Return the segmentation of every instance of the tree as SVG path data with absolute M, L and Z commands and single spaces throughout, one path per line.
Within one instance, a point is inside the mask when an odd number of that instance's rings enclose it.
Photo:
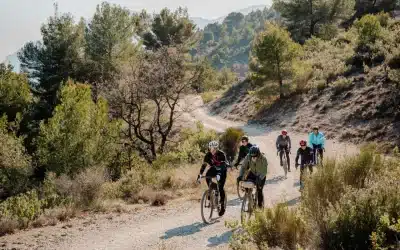
M 59 15 L 56 11 L 55 15 L 49 18 L 48 22 L 41 27 L 42 38 L 42 42 L 28 42 L 18 54 L 19 59 L 21 62 L 21 67 L 28 75 L 33 92 L 40 100 L 38 107 L 40 110 L 35 118 L 40 120 L 50 117 L 53 109 L 58 103 L 57 93 L 62 83 L 67 81 L 70 78 L 79 79 L 77 73 L 81 63 L 82 56 L 81 51 L 83 43 L 83 31 L 81 26 L 74 24 L 73 17 L 69 14 Z
M 29 87 L 28 80 L 27 76 L 23 74 L 19 74 L 12 72 L 12 67 L 4 64 L 0 64 L 0 116 L 6 115 L 10 121 L 14 121 L 16 118 L 18 113 L 21 114 L 25 113 L 32 101 L 31 93 Z
M 40 133 L 37 140 L 38 146 L 37 154 L 39 159 L 40 166 L 46 171 L 51 171 L 57 174 L 61 174 L 65 173 L 72 176 L 76 174 L 83 169 L 94 166 L 106 166 L 110 164 L 116 152 L 120 128 L 118 121 L 110 121 L 109 116 L 107 103 L 103 98 L 99 98 L 98 102 L 94 103 L 91 95 L 90 86 L 69 81 L 61 90 L 61 104 L 56 107 L 52 118 L 46 123 L 42 121 L 40 125 Z
M 278 0 L 274 0 L 273 3 L 274 8 L 278 11 L 285 20 L 289 30 L 296 41 L 303 42 L 312 36 L 317 35 L 320 29 L 324 25 L 334 23 L 341 20 L 346 20 L 353 12 L 355 0 Z
M 147 49 L 151 50 L 158 49 L 162 46 L 168 46 L 174 44 L 188 44 L 187 42 L 193 37 L 195 29 L 195 25 L 190 21 L 187 9 L 179 8 L 176 11 L 172 12 L 169 9 L 165 8 L 160 11 L 160 13 L 156 15 L 152 21 L 151 25 L 150 30 L 143 32 L 142 36 L 144 44 Z
M 86 26 L 85 33 L 86 44 L 85 49 L 87 60 L 88 71 L 89 75 L 87 80 L 92 84 L 93 88 L 94 99 L 96 100 L 100 90 L 112 86 L 105 86 L 110 84 L 119 72 L 120 68 L 122 62 L 126 61 L 133 47 L 133 38 L 135 33 L 135 29 L 137 21 L 137 17 L 132 15 L 129 10 L 116 5 L 111 5 L 104 1 L 101 5 L 98 5 L 95 13 L 90 23 Z
M 229 69 L 225 67 L 219 73 L 218 80 L 220 84 L 221 87 L 226 87 L 231 85 L 238 80 L 238 78 L 236 74 Z
M 290 33 L 276 24 L 270 23 L 266 23 L 265 30 L 256 37 L 253 43 L 252 55 L 253 54 L 251 67 L 253 79 L 258 80 L 271 80 L 278 81 L 280 90 L 280 97 L 284 98 L 283 89 L 283 80 L 291 74 L 293 69 L 292 66 L 294 60 L 299 54 L 300 46 L 290 38 Z
M 138 57 L 133 58 L 129 66 L 126 70 L 124 79 L 120 85 L 119 92 L 113 103 L 114 110 L 119 110 L 119 116 L 127 123 L 127 130 L 124 132 L 126 137 L 130 140 L 131 146 L 138 150 L 151 163 L 158 155 L 163 153 L 167 144 L 171 139 L 173 130 L 175 129 L 176 121 L 185 108 L 182 102 L 183 96 L 191 90 L 191 87 L 198 78 L 198 67 L 189 66 L 186 58 L 185 45 L 179 45 L 175 47 L 163 46 L 155 52 L 143 52 Z

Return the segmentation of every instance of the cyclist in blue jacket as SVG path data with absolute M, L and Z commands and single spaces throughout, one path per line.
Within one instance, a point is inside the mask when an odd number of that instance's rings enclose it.
M 314 165 L 316 162 L 316 151 L 318 150 L 320 157 L 321 155 L 321 161 L 323 158 L 323 153 L 325 150 L 325 137 L 323 133 L 321 132 L 319 132 L 319 128 L 318 126 L 314 126 L 313 128 L 313 132 L 310 133 L 308 143 L 309 141 L 309 145 L 313 150 L 313 157 Z

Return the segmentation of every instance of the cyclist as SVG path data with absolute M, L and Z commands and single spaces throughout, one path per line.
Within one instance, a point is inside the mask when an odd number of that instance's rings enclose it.
M 295 159 L 296 165 L 295 165 L 297 170 L 299 164 L 298 163 L 299 157 L 301 157 L 300 162 L 300 174 L 302 177 L 305 167 L 305 165 L 308 165 L 310 173 L 314 172 L 311 164 L 313 163 L 313 151 L 309 146 L 308 148 L 307 143 L 305 140 L 301 140 L 300 143 L 300 147 L 297 151 L 296 157 Z M 302 179 L 301 177 L 300 179 L 300 183 L 301 187 L 303 186 Z
M 280 157 L 280 165 L 283 166 L 282 158 L 284 151 L 282 150 L 285 150 L 287 160 L 288 168 L 288 172 L 292 172 L 290 170 L 290 161 L 289 154 L 291 150 L 291 142 L 290 138 L 287 134 L 287 132 L 288 131 L 284 130 L 280 133 L 282 134 L 278 136 L 276 142 L 276 147 Z
M 239 176 L 236 181 L 240 182 L 243 178 L 244 172 L 249 170 L 247 176 L 244 180 L 249 180 L 255 182 L 257 189 L 258 205 L 260 208 L 263 207 L 263 203 L 264 199 L 263 194 L 263 188 L 265 184 L 268 167 L 268 162 L 264 154 L 261 153 L 259 147 L 256 145 L 252 145 L 254 146 L 250 148 L 249 153 L 245 158 L 241 168 Z
M 313 159 L 314 165 L 316 162 L 316 151 L 318 150 L 319 153 L 321 157 L 321 161 L 323 158 L 323 151 L 325 151 L 325 137 L 323 133 L 321 132 L 319 132 L 319 128 L 318 126 L 314 126 L 313 129 L 313 133 L 312 131 L 309 135 L 309 145 L 313 150 Z
M 219 149 L 219 143 L 216 141 L 210 141 L 208 147 L 209 145 L 209 152 L 205 156 L 197 180 L 199 182 L 202 176 L 207 165 L 210 166 L 206 174 L 207 177 L 214 177 L 218 175 L 220 176 L 218 183 L 218 187 L 220 195 L 221 202 L 221 209 L 218 216 L 222 216 L 225 212 L 225 194 L 224 187 L 227 175 L 227 168 L 228 166 L 225 153 Z M 206 179 L 208 187 L 211 183 L 211 179 Z
M 236 168 L 240 163 L 244 158 L 245 158 L 248 153 L 250 149 L 253 146 L 250 142 L 249 144 L 249 140 L 248 136 L 243 136 L 241 139 L 241 141 L 242 145 L 240 146 L 239 151 L 238 158 L 235 164 L 234 165 Z

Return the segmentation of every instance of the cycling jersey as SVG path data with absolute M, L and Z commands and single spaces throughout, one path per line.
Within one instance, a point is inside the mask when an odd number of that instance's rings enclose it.
M 325 146 L 325 137 L 323 133 L 322 132 L 318 132 L 318 133 L 316 136 L 313 131 L 309 134 L 309 138 L 308 143 L 310 147 L 313 147 L 313 143 L 315 145 L 321 145 L 322 148 L 326 147 Z
M 242 145 L 241 145 L 239 149 L 239 153 L 238 158 L 236 164 L 238 164 L 245 158 L 248 153 L 250 149 L 253 145 L 250 143 L 249 142 L 246 146 Z
M 311 148 L 307 146 L 304 150 L 300 147 L 297 151 L 296 157 L 295 161 L 297 165 L 298 163 L 299 157 L 301 157 L 300 161 L 301 161 L 300 165 L 308 164 L 313 162 L 313 152 L 312 148 Z
M 214 155 L 210 152 L 207 153 L 204 158 L 203 163 L 200 170 L 200 174 L 202 175 L 207 165 L 207 164 L 218 169 L 224 170 L 225 169 L 226 171 L 226 157 L 224 152 L 220 150 L 217 150 L 217 151 Z
M 248 154 L 244 160 L 242 167 L 241 167 L 239 176 L 243 176 L 245 170 L 250 169 L 250 172 L 262 179 L 267 175 L 268 165 L 268 161 L 262 152 L 254 163 L 251 158 L 252 158 L 250 154 Z
M 283 135 L 279 135 L 277 138 L 276 143 L 276 148 L 278 149 L 282 147 L 288 147 L 290 151 L 291 147 L 291 141 L 289 136 L 286 136 L 284 139 Z

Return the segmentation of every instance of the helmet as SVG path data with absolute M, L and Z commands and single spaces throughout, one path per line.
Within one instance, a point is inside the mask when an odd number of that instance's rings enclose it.
M 287 135 L 287 130 L 282 130 L 281 134 L 283 135 Z
M 300 146 L 306 146 L 307 144 L 308 143 L 304 140 L 301 140 L 300 142 Z
M 314 126 L 313 129 L 314 130 L 319 130 L 319 127 L 318 126 Z
M 219 147 L 219 143 L 216 141 L 210 141 L 208 145 L 209 148 L 218 148 Z
M 244 140 L 248 142 L 249 140 L 248 136 L 242 136 L 241 140 L 243 141 Z
M 256 145 L 255 145 L 251 147 L 249 151 L 250 156 L 259 156 L 260 154 L 260 150 L 258 146 Z

